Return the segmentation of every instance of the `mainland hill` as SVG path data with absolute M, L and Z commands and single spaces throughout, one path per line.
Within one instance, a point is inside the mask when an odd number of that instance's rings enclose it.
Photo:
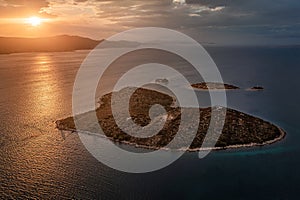
M 59 35 L 61 36 L 48 37 L 38 38 L 28 38 L 6 37 L 0 37 L 0 54 L 18 53 L 29 52 L 59 52 L 68 51 L 94 49 L 102 40 L 99 41 L 77 36 Z

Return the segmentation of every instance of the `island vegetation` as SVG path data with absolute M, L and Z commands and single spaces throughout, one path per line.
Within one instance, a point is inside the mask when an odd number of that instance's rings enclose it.
M 185 112 L 193 119 L 193 109 L 199 109 L 200 115 L 200 121 L 196 135 L 188 151 L 194 151 L 201 150 L 200 148 L 207 133 L 211 118 L 211 114 L 214 109 L 226 109 L 226 117 L 224 127 L 216 145 L 209 148 L 215 149 L 234 148 L 269 144 L 277 141 L 281 139 L 285 136 L 285 132 L 280 128 L 262 119 L 232 109 L 219 107 L 197 108 L 182 108 L 174 106 L 175 98 L 164 93 L 148 89 L 137 88 L 130 99 L 129 108 L 131 118 L 135 123 L 141 126 L 147 126 L 151 121 L 149 111 L 150 107 L 156 104 L 162 105 L 165 109 L 167 113 L 156 116 L 153 120 L 161 120 L 164 116 L 166 120 L 163 128 L 154 136 L 147 138 L 140 138 L 131 136 L 123 132 L 117 125 L 113 117 L 111 109 L 111 103 L 112 93 L 104 95 L 100 100 L 100 105 L 96 110 L 96 114 L 98 118 L 98 122 L 102 128 L 106 136 L 115 142 L 124 143 L 146 148 L 155 149 L 165 147 L 174 137 L 178 130 L 181 119 L 181 113 Z M 89 112 L 76 116 L 76 119 L 81 123 L 85 123 L 86 127 L 84 131 L 97 134 L 97 125 L 92 123 L 88 120 Z M 76 129 L 73 117 L 69 117 L 56 122 L 57 128 L 63 131 L 76 131 Z M 128 94 L 131 88 L 126 88 L 114 93 L 120 97 Z M 187 123 L 183 128 L 187 134 L 191 128 L 191 124 Z M 217 136 L 213 134 L 209 140 L 214 141 Z M 122 107 L 119 111 L 122 112 Z M 121 101 L 123 99 L 117 98 Z M 218 118 L 219 116 L 213 116 Z
M 191 85 L 194 88 L 204 90 L 209 90 L 207 89 L 216 90 L 222 90 L 220 89 L 231 90 L 240 89 L 239 87 L 232 85 L 224 83 L 223 85 L 223 83 L 213 82 L 201 82 L 199 83 L 195 83 Z

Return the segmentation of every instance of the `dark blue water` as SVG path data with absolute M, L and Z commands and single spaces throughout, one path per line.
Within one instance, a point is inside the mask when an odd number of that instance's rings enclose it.
M 55 129 L 54 121 L 61 118 L 71 115 L 71 98 L 74 79 L 80 64 L 87 54 L 87 51 L 59 53 L 35 53 L 0 55 L 0 138 L 0 198 L 37 198 L 116 199 L 215 199 L 298 199 L 300 188 L 300 160 L 300 122 L 300 93 L 300 75 L 300 47 L 211 47 L 207 49 L 217 64 L 225 82 L 240 86 L 242 90 L 227 92 L 229 107 L 260 117 L 281 126 L 287 133 L 287 138 L 273 145 L 235 150 L 214 151 L 202 160 L 198 159 L 197 153 L 187 153 L 173 164 L 161 170 L 145 174 L 127 174 L 113 170 L 100 163 L 86 151 L 76 134 L 68 133 L 63 135 Z M 264 86 L 265 90 L 257 92 L 250 92 L 244 90 L 256 85 Z

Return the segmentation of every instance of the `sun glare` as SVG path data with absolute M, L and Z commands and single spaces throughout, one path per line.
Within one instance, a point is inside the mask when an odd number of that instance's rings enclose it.
M 42 23 L 42 19 L 38 17 L 33 16 L 33 17 L 28 18 L 26 19 L 26 23 L 30 24 L 32 26 L 38 26 Z

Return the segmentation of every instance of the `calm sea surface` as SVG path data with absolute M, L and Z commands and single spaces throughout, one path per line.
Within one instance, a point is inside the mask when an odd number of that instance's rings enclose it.
M 229 107 L 257 116 L 277 124 L 287 131 L 287 136 L 284 140 L 272 145 L 267 146 L 235 150 L 215 151 L 202 160 L 198 159 L 197 153 L 187 153 L 173 164 L 161 170 L 145 174 L 129 174 L 116 171 L 105 166 L 90 155 L 81 143 L 77 135 L 73 133 L 62 135 L 55 127 L 54 121 L 71 115 L 72 89 L 76 73 L 81 63 L 89 52 L 85 51 L 57 53 L 28 53 L 5 55 L 0 55 L 0 190 L 0 199 L 21 197 L 26 198 L 38 198 L 115 199 L 220 199 L 298 199 L 300 192 L 300 88 L 300 47 L 270 47 L 232 48 L 211 47 L 207 49 L 217 64 L 225 82 L 241 86 L 242 90 L 227 92 Z M 258 92 L 248 92 L 244 89 L 260 84 L 266 90 Z

